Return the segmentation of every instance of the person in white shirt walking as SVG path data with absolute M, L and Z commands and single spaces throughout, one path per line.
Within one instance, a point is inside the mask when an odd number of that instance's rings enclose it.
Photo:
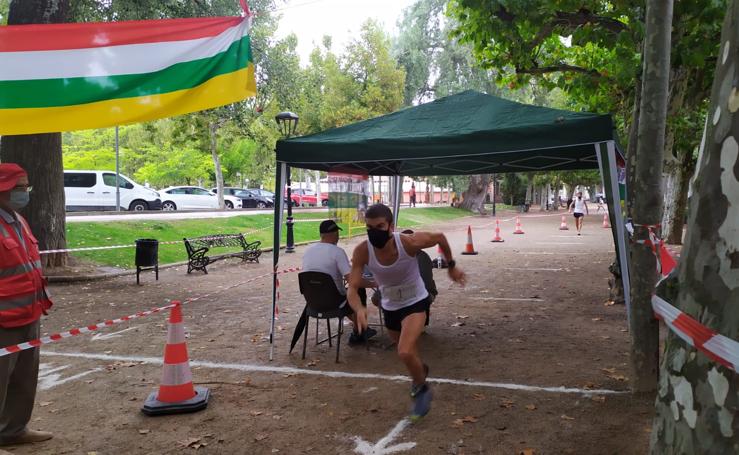
M 320 241 L 308 247 L 304 253 L 302 267 L 303 271 L 310 271 L 326 273 L 332 277 L 338 290 L 343 295 L 347 294 L 344 281 L 349 279 L 351 268 L 347 254 L 343 249 L 337 246 L 341 228 L 332 220 L 324 220 L 319 227 Z M 352 314 L 348 316 L 353 323 L 354 329 L 349 339 L 350 345 L 365 341 L 377 333 L 375 329 L 369 328 L 363 333 L 357 329 L 356 315 Z M 363 278 L 361 283 L 362 287 L 360 291 L 362 304 L 366 307 L 366 287 L 371 287 L 375 284 Z
M 367 326 L 366 309 L 361 305 L 359 290 L 362 286 L 362 274 L 366 265 L 380 289 L 382 311 L 389 336 L 396 342 L 398 355 L 412 377 L 411 396 L 414 402 L 410 418 L 415 421 L 426 415 L 430 409 L 432 397 L 431 389 L 427 383 L 428 367 L 420 358 L 418 346 L 419 338 L 424 329 L 429 302 L 429 293 L 422 278 L 416 256 L 421 250 L 439 245 L 448 263 L 448 273 L 452 280 L 464 285 L 466 278 L 462 270 L 456 266 L 446 236 L 441 233 L 419 232 L 409 235 L 394 232 L 393 212 L 384 204 L 376 204 L 368 209 L 365 216 L 368 238 L 354 249 L 348 292 L 348 301 L 356 313 L 358 327 L 363 331 Z
M 582 228 L 584 216 L 587 214 L 589 215 L 589 210 L 586 202 L 583 197 L 582 192 L 578 192 L 576 198 L 572 202 L 568 210 L 573 213 L 575 218 L 575 223 L 578 235 L 581 235 Z

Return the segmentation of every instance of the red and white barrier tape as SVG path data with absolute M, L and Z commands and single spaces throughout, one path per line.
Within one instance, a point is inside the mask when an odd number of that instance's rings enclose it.
M 98 323 L 79 328 L 75 328 L 67 331 L 53 334 L 37 339 L 14 345 L 7 346 L 0 349 L 0 357 L 24 350 L 60 341 L 67 338 L 96 331 L 102 328 L 143 317 L 169 309 L 175 306 L 175 304 L 169 304 L 164 306 L 141 312 L 115 319 L 108 320 Z M 204 295 L 184 300 L 181 304 L 191 303 L 234 288 L 276 274 L 285 274 L 293 272 L 300 271 L 300 267 L 289 268 L 271 273 L 263 274 Z
M 705 353 L 708 357 L 735 372 L 739 372 L 739 342 L 733 340 L 717 333 L 681 311 L 655 294 L 652 298 L 652 306 L 657 317 L 663 320 L 667 326 L 688 344 Z
M 39 254 L 46 254 L 63 253 L 84 251 L 105 250 L 109 249 L 132 248 L 136 246 L 135 244 L 124 244 L 120 245 L 99 246 L 93 247 L 83 247 L 63 249 L 48 250 L 40 251 Z M 162 241 L 158 242 L 159 245 L 178 244 L 182 243 L 184 240 L 175 240 L 173 241 Z M 271 228 L 271 226 L 266 227 L 243 233 L 245 236 Z M 221 237 L 204 237 L 199 240 L 214 240 Z
M 57 333 L 27 342 L 0 348 L 0 357 L 24 350 L 59 341 L 66 338 L 99 330 L 99 329 L 134 319 L 143 317 L 175 307 L 175 303 L 120 318 L 106 321 L 84 327 L 73 329 L 65 332 Z
M 667 249 L 663 239 L 657 236 L 654 228 L 659 226 L 645 226 L 648 230 L 648 239 L 644 240 L 634 240 L 635 243 L 644 245 L 650 248 L 657 259 L 656 264 L 657 271 L 662 277 L 666 277 L 678 264 Z

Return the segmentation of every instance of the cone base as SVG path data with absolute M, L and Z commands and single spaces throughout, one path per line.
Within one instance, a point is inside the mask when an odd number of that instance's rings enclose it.
M 476 255 L 479 253 L 475 251 L 471 252 L 464 252 L 460 253 L 463 255 Z
M 498 238 L 496 239 L 491 240 L 491 242 L 496 243 L 501 243 L 505 241 L 501 238 Z
M 569 228 L 567 227 L 560 227 L 559 230 L 569 230 Z
M 514 231 L 513 234 L 524 234 L 524 232 L 522 231 Z
M 196 395 L 189 400 L 175 403 L 166 403 L 157 400 L 158 391 L 152 392 L 145 401 L 142 411 L 145 415 L 152 416 L 185 413 L 189 413 L 199 411 L 206 408 L 210 397 L 210 393 L 208 388 L 199 386 L 194 386 Z

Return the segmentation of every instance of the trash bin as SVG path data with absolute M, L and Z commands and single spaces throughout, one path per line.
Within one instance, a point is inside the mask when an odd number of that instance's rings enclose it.
M 135 242 L 136 246 L 135 259 L 137 284 L 140 284 L 139 276 L 141 271 L 150 270 L 154 270 L 155 272 L 156 280 L 158 280 L 158 240 L 154 239 L 137 239 Z

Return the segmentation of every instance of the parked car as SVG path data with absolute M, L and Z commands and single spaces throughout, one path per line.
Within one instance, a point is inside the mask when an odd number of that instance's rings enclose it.
M 293 202 L 293 206 L 318 206 L 318 198 L 313 190 L 304 189 L 298 188 L 291 188 L 291 198 Z
M 275 194 L 272 192 L 265 189 L 253 188 L 248 188 L 245 190 L 252 192 L 261 196 L 266 197 L 270 199 L 275 200 Z
M 116 172 L 106 171 L 84 170 L 70 170 L 64 172 L 65 207 L 67 211 L 116 210 Z M 124 175 L 120 174 L 118 182 L 121 208 L 125 210 L 137 211 L 161 209 L 161 203 L 160 196 L 157 192 L 136 183 Z
M 247 189 L 231 187 L 224 187 L 224 194 L 240 198 L 242 202 L 242 208 L 258 208 L 262 209 L 275 206 L 272 198 L 266 197 Z M 217 195 L 217 187 L 210 190 Z
M 168 211 L 182 209 L 219 209 L 218 196 L 204 188 L 192 186 L 178 186 L 165 188 L 161 191 L 162 205 L 162 210 Z M 224 195 L 225 205 L 227 209 L 241 208 L 242 204 L 241 199 L 237 197 L 228 195 Z

